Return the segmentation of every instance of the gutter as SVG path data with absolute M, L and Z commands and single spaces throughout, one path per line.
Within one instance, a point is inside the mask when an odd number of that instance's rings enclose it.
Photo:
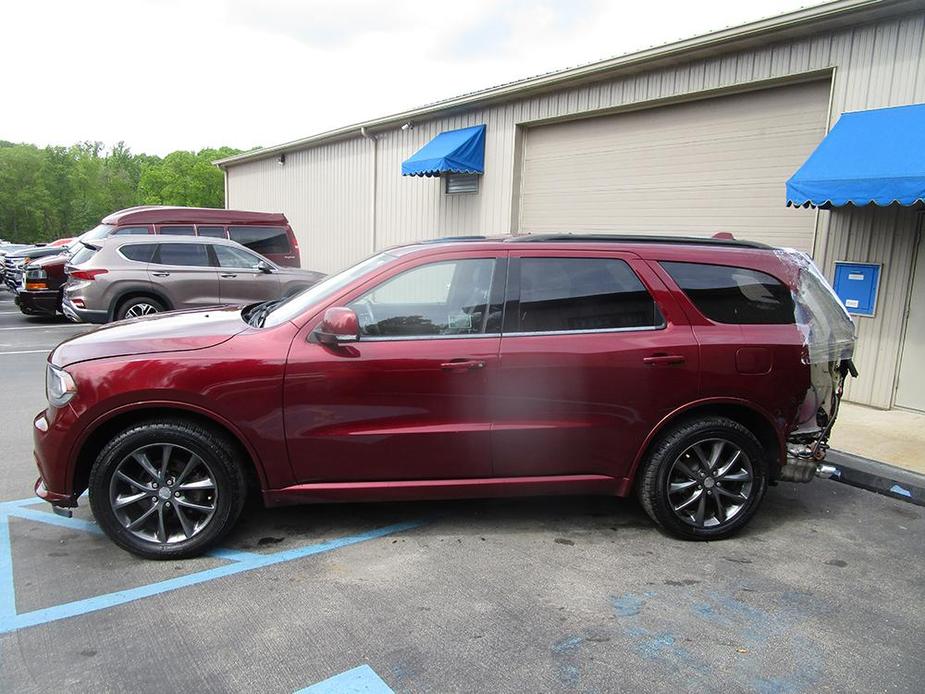
M 360 126 L 360 134 L 365 138 L 371 142 L 372 150 L 372 159 L 370 185 L 370 219 L 371 241 L 371 252 L 375 254 L 377 245 L 377 225 L 376 221 L 377 209 L 377 158 L 378 152 L 377 139 L 374 135 L 369 134 L 365 126 Z M 225 175 L 227 180 L 228 172 L 225 168 Z
M 604 60 L 508 83 L 448 99 L 399 113 L 347 126 L 273 146 L 213 161 L 214 165 L 222 168 L 348 137 L 358 131 L 394 127 L 403 122 L 454 109 L 460 109 L 541 91 L 547 91 L 574 83 L 602 79 L 609 73 L 629 70 L 639 66 L 654 67 L 656 63 L 689 59 L 698 53 L 709 53 L 736 43 L 756 42 L 767 35 L 805 29 L 815 24 L 848 25 L 849 17 L 866 12 L 870 15 L 891 15 L 922 8 L 918 0 L 838 0 L 820 5 L 683 40 Z

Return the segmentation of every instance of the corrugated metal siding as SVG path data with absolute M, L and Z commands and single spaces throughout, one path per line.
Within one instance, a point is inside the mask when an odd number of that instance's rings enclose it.
M 286 154 L 285 166 L 278 165 L 276 157 L 252 162 L 230 169 L 228 175 L 228 208 L 286 213 L 300 244 L 302 267 L 330 273 L 350 264 L 372 253 L 370 168 L 372 161 L 372 144 L 364 139 L 355 139 Z
M 508 233 L 518 221 L 512 210 L 521 165 L 515 156 L 519 126 L 602 111 L 641 107 L 698 96 L 698 92 L 745 89 L 764 81 L 797 78 L 803 73 L 834 68 L 831 123 L 844 111 L 925 102 L 925 11 L 907 16 L 638 73 L 416 123 L 413 130 L 378 133 L 376 247 L 445 235 Z M 355 139 L 288 154 L 286 167 L 279 167 L 273 158 L 230 167 L 228 207 L 286 212 L 302 243 L 303 265 L 329 272 L 365 256 L 372 248 L 371 187 L 372 144 L 358 135 Z M 849 389 L 852 400 L 882 406 L 890 406 L 903 318 L 892 313 L 908 296 L 912 259 L 908 238 L 911 223 L 903 211 L 846 211 L 820 213 L 818 230 L 820 253 L 830 274 L 832 259 L 850 252 L 853 260 L 865 260 L 863 240 L 869 234 L 871 253 L 889 263 L 881 305 L 889 305 L 889 314 L 863 320 L 858 355 L 866 375 Z M 438 180 L 400 177 L 400 163 L 440 131 L 486 122 L 486 170 L 478 195 L 445 196 Z M 784 180 L 780 181 L 780 199 L 784 205 Z
M 814 210 L 792 210 L 781 204 L 780 185 L 806 160 L 825 133 L 828 113 L 830 81 L 791 85 L 608 116 L 576 120 L 530 128 L 524 134 L 520 225 L 523 232 L 647 233 L 669 235 L 711 235 L 718 231 L 730 232 L 740 238 L 811 251 L 816 217 Z
M 918 212 L 907 208 L 846 208 L 828 212 L 817 250 L 817 263 L 829 279 L 833 277 L 835 261 L 869 262 L 882 264 L 880 288 L 875 317 L 854 317 L 859 334 L 855 361 L 860 373 L 859 379 L 850 379 L 846 391 L 846 399 L 886 409 L 892 405 L 894 385 L 897 372 L 909 290 L 911 283 L 916 246 Z

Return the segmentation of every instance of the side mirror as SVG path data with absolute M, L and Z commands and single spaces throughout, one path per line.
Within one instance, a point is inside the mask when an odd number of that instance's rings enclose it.
M 352 309 L 344 307 L 332 307 L 326 311 L 320 324 L 314 332 L 319 343 L 332 346 L 359 341 L 359 322 L 356 314 Z
M 265 261 L 259 261 L 257 265 L 258 270 L 264 273 L 269 274 L 273 272 L 273 268 L 270 264 Z

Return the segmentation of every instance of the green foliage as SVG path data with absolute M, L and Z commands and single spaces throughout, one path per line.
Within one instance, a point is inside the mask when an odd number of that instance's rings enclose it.
M 121 141 L 107 150 L 101 142 L 84 142 L 68 147 L 47 147 L 42 149 L 28 144 L 17 144 L 0 140 L 0 238 L 21 242 L 47 241 L 78 234 L 97 225 L 102 218 L 113 211 L 140 204 L 157 204 L 220 208 L 224 206 L 224 184 L 222 172 L 211 164 L 213 160 L 239 153 L 233 148 L 204 149 L 197 153 L 176 151 L 163 158 L 134 154 Z

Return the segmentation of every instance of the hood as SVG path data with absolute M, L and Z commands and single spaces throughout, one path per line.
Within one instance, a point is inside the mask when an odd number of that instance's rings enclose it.
M 69 255 L 63 253 L 55 255 L 52 255 L 34 260 L 29 263 L 29 268 L 42 268 L 46 269 L 53 266 L 58 265 L 64 266 L 69 258 Z
M 7 253 L 6 256 L 10 258 L 23 258 L 27 257 L 34 258 L 38 258 L 57 255 L 62 253 L 65 249 L 62 247 L 56 247 L 43 246 L 39 247 L 33 247 Z
M 116 322 L 70 339 L 60 344 L 48 357 L 52 364 L 61 367 L 79 362 L 101 358 L 204 349 L 220 344 L 250 327 L 241 318 L 239 307 L 172 312 Z

